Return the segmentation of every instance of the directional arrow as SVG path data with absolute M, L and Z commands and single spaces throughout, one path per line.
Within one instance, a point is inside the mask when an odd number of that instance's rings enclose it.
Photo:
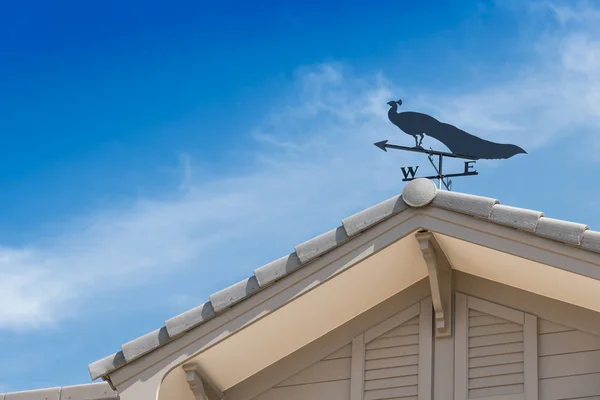
M 388 140 L 377 142 L 373 144 L 387 153 L 388 148 L 415 152 L 448 157 L 462 159 L 476 160 L 479 158 L 473 156 L 463 155 L 446 152 L 432 150 L 428 150 L 421 147 L 410 147 L 388 144 Z
M 385 141 L 381 141 L 373 144 L 382 150 L 386 152 L 387 152 L 387 144 L 388 140 L 383 140 Z
M 427 154 L 430 162 L 438 175 L 422 177 L 426 179 L 437 179 L 439 182 L 439 189 L 441 189 L 443 184 L 447 190 L 451 190 L 451 182 L 448 178 L 453 177 L 478 175 L 478 172 L 470 170 L 475 162 L 478 158 L 476 157 L 452 153 L 448 152 L 436 151 L 432 149 L 427 150 L 420 146 L 410 147 L 388 144 L 388 140 L 382 140 L 373 144 L 387 153 L 387 148 Z M 445 174 L 442 171 L 443 156 L 453 158 L 470 160 L 472 161 L 464 161 L 465 169 L 463 173 Z M 406 172 L 404 167 L 401 168 L 405 178 L 403 182 L 414 180 L 417 166 L 413 171 L 412 167 L 408 167 L 408 173 Z M 433 158 L 434 155 L 438 156 L 438 166 L 434 165 Z M 408 179 L 408 175 L 412 175 L 412 177 Z
M 444 179 L 447 178 L 455 177 L 468 176 L 473 176 L 478 175 L 478 171 L 470 171 L 472 172 L 462 173 L 458 173 L 441 175 L 437 175 L 421 177 L 421 178 L 430 179 L 439 179 L 440 177 Z M 401 181 L 410 181 L 418 178 L 415 177 L 413 178 L 406 178 Z

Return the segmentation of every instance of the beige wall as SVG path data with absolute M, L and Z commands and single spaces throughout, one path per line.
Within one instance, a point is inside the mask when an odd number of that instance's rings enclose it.
M 419 343 L 419 315 L 399 324 L 394 323 L 393 317 L 385 321 L 388 325 L 381 328 L 369 337 L 369 331 L 364 332 L 367 336 L 364 344 L 363 377 L 363 400 L 370 400 L 400 397 L 416 397 L 418 393 Z M 300 372 L 287 379 L 255 398 L 256 400 L 299 399 L 327 400 L 332 399 L 350 399 L 353 343 L 348 343 L 340 349 Z
M 538 333 L 539 383 L 540 398 L 544 400 L 550 400 L 569 399 L 593 396 L 600 396 L 600 336 L 591 335 L 572 328 L 557 324 L 543 319 L 539 319 Z
M 554 400 L 585 398 L 600 399 L 600 332 L 585 332 L 569 326 L 583 326 L 580 308 L 564 304 L 566 312 L 557 313 L 543 308 L 552 306 L 555 301 L 535 295 L 535 300 L 524 303 L 525 313 L 514 306 L 522 295 L 523 302 L 532 294 L 480 280 L 494 289 L 493 301 L 482 299 L 481 290 L 473 290 L 479 297 L 472 296 L 466 283 L 460 284 L 454 318 L 455 332 L 451 339 L 435 339 L 431 322 L 431 314 L 423 316 L 423 291 L 414 291 L 411 296 L 397 297 L 393 314 L 379 306 L 361 316 L 367 322 L 352 341 L 346 338 L 322 355 L 314 354 L 326 348 L 316 341 L 304 356 L 318 360 L 296 372 L 287 365 L 288 376 L 265 388 L 266 376 L 252 377 L 231 393 L 231 400 L 304 400 L 375 400 L 382 399 L 431 400 L 433 392 L 438 398 L 471 399 L 523 400 L 537 399 Z M 549 321 L 548 314 L 561 321 Z M 302 350 L 292 357 L 302 358 Z M 477 283 L 479 278 L 469 277 L 470 281 Z M 431 379 L 434 368 L 438 379 Z M 600 315 L 593 313 L 588 315 L 600 319 Z M 243 396 L 254 391 L 261 394 Z M 342 325 L 337 334 L 345 330 Z M 277 362 L 270 369 L 278 368 Z M 286 359 L 279 363 L 284 366 Z
M 409 306 L 398 304 L 396 314 L 364 330 L 349 343 L 340 343 L 343 347 L 257 396 L 254 400 L 266 400 L 287 399 L 292 400 L 309 399 L 314 400 L 351 399 L 372 400 L 398 398 L 417 399 L 419 392 L 419 373 L 424 364 L 428 364 L 427 359 L 431 360 L 431 302 L 429 298 Z M 423 344 L 419 338 L 426 337 Z
M 256 397 L 256 400 L 272 400 L 287 399 L 291 400 L 304 399 L 322 400 L 337 399 L 350 399 L 350 393 L 351 359 L 352 351 L 352 345 L 349 343 L 339 350 L 325 357 L 320 361 L 280 383 L 263 394 Z

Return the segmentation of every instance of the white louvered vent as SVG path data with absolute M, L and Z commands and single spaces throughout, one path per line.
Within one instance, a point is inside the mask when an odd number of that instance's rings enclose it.
M 520 311 L 459 293 L 456 293 L 455 304 L 455 400 L 538 400 L 537 333 L 537 317 Z
M 523 325 L 469 308 L 468 345 L 468 399 L 474 399 L 495 396 L 524 393 L 524 344 Z
M 365 344 L 365 366 L 364 389 L 364 400 L 370 400 L 404 398 L 416 398 L 418 394 L 419 335 L 419 317 L 417 316 Z
M 432 298 L 428 297 L 374 326 L 355 338 L 352 344 L 352 359 L 350 400 L 381 400 L 385 399 L 424 400 L 432 400 Z

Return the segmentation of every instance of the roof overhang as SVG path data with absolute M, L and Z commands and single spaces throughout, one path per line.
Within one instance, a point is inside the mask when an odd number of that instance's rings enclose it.
M 417 243 L 413 235 L 409 235 L 374 254 L 374 244 L 369 245 L 358 256 L 364 259 L 333 278 L 324 282 L 318 277 L 308 277 L 308 286 L 302 295 L 237 333 L 211 347 L 190 360 L 198 364 L 203 370 L 224 391 L 293 352 L 301 348 L 426 277 L 427 270 Z M 166 378 L 162 385 L 168 386 L 172 379 Z M 173 379 L 173 384 L 181 384 L 181 379 Z M 175 375 L 182 374 L 177 369 Z
M 314 279 L 314 288 L 307 287 L 302 295 L 253 324 L 195 356 L 192 361 L 200 365 L 219 387 L 224 391 L 318 338 L 427 276 L 428 272 L 415 233 L 422 229 L 432 231 L 453 269 L 496 282 L 595 311 L 600 313 L 600 261 L 577 249 L 567 248 L 502 227 L 478 224 L 478 220 L 443 210 L 425 209 L 397 227 L 410 233 L 375 254 L 373 244 L 368 245 L 360 256 L 360 261 L 336 277 L 323 283 L 318 279 Z M 181 384 L 182 373 L 177 368 L 163 381 L 164 393 L 171 392 L 170 386 Z
M 600 313 L 600 254 L 549 239 L 555 233 L 544 229 L 556 221 L 540 223 L 540 233 L 536 232 L 537 221 L 530 230 L 527 221 L 516 221 L 515 225 L 524 224 L 522 230 L 489 221 L 507 211 L 505 206 L 495 217 L 488 210 L 476 216 L 437 207 L 411 207 L 356 233 L 344 226 L 351 238 L 311 259 L 300 268 L 269 284 L 251 296 L 149 353 L 111 372 L 110 379 L 122 394 L 142 382 L 149 387 L 147 395 L 156 394 L 160 386 L 160 400 L 169 399 L 174 393 L 183 398 L 191 396 L 183 364 L 193 363 L 223 392 L 396 294 L 431 275 L 432 264 L 425 263 L 424 250 L 415 236 L 420 229 L 430 231 L 452 269 Z M 490 209 L 498 206 L 484 198 Z M 539 218 L 541 213 L 531 212 L 527 215 Z M 428 286 L 439 291 L 443 285 L 439 285 Z M 301 248 L 297 247 L 298 257 L 302 258 Z M 596 233 L 588 237 L 596 240 Z

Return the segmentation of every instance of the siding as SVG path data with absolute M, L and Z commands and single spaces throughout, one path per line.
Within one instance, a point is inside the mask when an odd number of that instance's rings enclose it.
M 495 396 L 518 394 L 524 393 L 524 344 L 523 325 L 478 311 L 469 308 L 468 315 L 468 399 L 474 399 Z
M 592 335 L 545 320 L 540 319 L 538 329 L 539 379 L 539 400 L 560 400 L 580 398 L 590 399 L 595 398 L 600 399 L 600 337 Z
M 255 398 L 255 400 L 304 400 L 308 399 L 315 400 L 329 400 L 336 399 L 345 400 L 350 398 L 351 351 L 352 353 L 351 343 L 347 345 L 300 372 L 287 379 L 261 395 Z
M 365 346 L 364 400 L 395 399 L 402 398 L 406 400 L 416 399 L 418 394 L 419 332 L 419 318 L 418 316 L 382 334 L 369 342 Z

